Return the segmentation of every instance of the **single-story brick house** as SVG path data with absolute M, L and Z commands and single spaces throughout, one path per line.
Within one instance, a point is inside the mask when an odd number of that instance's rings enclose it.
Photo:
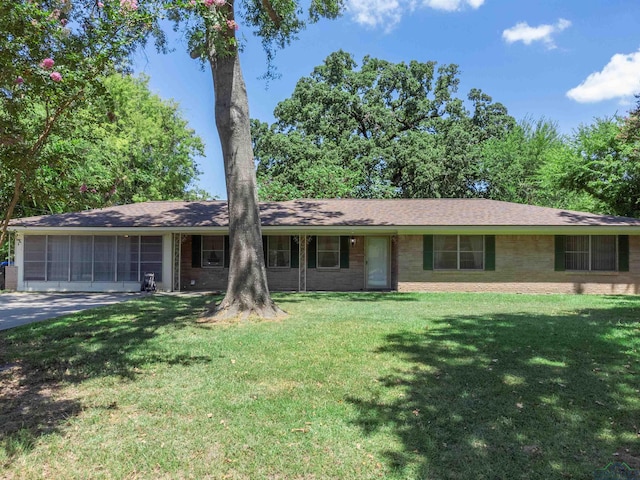
M 424 291 L 479 291 L 549 293 L 553 292 L 633 294 L 640 292 L 640 219 L 592 214 L 481 199 L 405 199 L 381 200 L 334 199 L 260 203 L 263 239 L 269 286 L 272 291 L 348 291 L 373 290 Z M 15 239 L 17 289 L 23 291 L 136 291 L 145 272 L 154 272 L 160 291 L 225 290 L 229 264 L 227 206 L 225 201 L 155 201 L 79 212 L 17 219 L 9 224 Z

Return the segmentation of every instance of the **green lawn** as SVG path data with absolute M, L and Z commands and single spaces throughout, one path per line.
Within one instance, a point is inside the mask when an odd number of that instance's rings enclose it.
M 211 298 L 158 295 L 4 332 L 0 336 L 0 478 L 271 479 L 518 479 L 593 478 L 593 471 L 617 460 L 640 469 L 640 297 L 546 296 L 477 294 L 281 294 L 275 300 L 291 315 L 279 321 L 213 325 L 196 323 L 197 315 Z

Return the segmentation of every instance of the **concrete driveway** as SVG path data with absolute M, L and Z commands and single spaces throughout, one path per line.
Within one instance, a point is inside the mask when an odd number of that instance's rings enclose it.
M 1 293 L 0 298 L 0 331 L 26 324 L 39 321 L 50 319 L 88 309 L 112 304 L 139 297 L 140 293 Z

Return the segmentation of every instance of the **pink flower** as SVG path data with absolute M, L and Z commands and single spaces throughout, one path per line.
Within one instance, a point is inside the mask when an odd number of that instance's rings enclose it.
M 221 31 L 222 29 L 221 25 L 219 24 L 214 24 L 213 27 L 213 29 L 217 31 Z
M 190 5 L 195 7 L 196 5 L 196 0 L 190 0 Z
M 65 26 L 68 22 L 68 20 L 66 19 L 61 19 L 60 22 L 62 26 Z
M 91 193 L 95 193 L 93 194 L 97 193 L 97 190 L 94 188 L 92 188 L 91 191 Z
M 213 0 L 213 2 L 216 6 L 221 7 L 225 5 L 226 1 L 227 0 Z
M 234 21 L 236 20 L 227 20 L 226 23 L 229 29 L 239 30 L 239 25 Z
M 85 193 L 88 189 L 85 183 L 83 183 L 79 190 L 81 193 Z
M 54 60 L 50 58 L 45 58 L 40 64 L 41 67 L 47 70 L 51 69 L 54 65 Z
M 214 0 L 204 0 L 204 2 L 202 2 L 206 5 L 204 6 L 210 7 L 214 2 Z
M 120 6 L 123 10 L 132 11 L 136 11 L 138 8 L 138 4 L 137 0 L 120 0 Z
M 97 5 L 99 8 L 103 8 L 104 7 L 104 3 L 102 2 L 98 2 Z
M 51 80 L 55 82 L 61 82 L 62 80 L 62 75 L 58 72 L 52 72 L 50 75 Z
M 24 81 L 23 77 L 19 76 L 18 76 L 15 81 L 16 84 L 20 85 L 24 83 Z

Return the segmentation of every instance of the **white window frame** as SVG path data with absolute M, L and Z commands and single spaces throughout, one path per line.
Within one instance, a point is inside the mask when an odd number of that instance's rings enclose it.
M 619 269 L 618 261 L 619 263 L 618 239 L 618 235 L 567 235 L 566 238 L 571 237 L 588 237 L 588 251 L 578 250 L 568 250 L 565 245 L 565 271 L 574 272 L 617 272 Z M 613 244 L 614 266 L 613 270 L 593 270 L 593 256 L 592 241 L 594 236 L 611 237 L 614 239 Z M 569 268 L 568 254 L 578 254 L 580 253 L 587 253 L 587 270 Z
M 201 262 L 202 269 L 203 268 L 220 269 L 224 268 L 225 258 L 225 246 L 224 235 L 202 235 Z M 217 237 L 221 239 L 222 245 L 222 250 L 210 250 L 204 248 L 205 242 L 205 238 Z M 216 252 L 221 251 L 221 259 L 219 265 L 209 265 L 206 259 L 205 253 Z
M 434 235 L 433 258 L 433 269 L 440 271 L 484 271 L 486 266 L 486 252 L 485 235 L 470 235 L 466 234 L 462 235 L 456 235 L 456 268 L 440 268 L 437 266 L 436 255 L 439 252 L 452 252 L 452 250 L 436 250 L 436 241 L 437 237 L 455 236 L 445 234 L 443 235 Z M 460 245 L 460 236 L 471 237 L 482 237 L 482 268 L 460 268 L 460 261 L 461 253 L 473 253 L 473 251 L 469 252 L 461 252 Z
M 267 237 L 267 267 L 273 269 L 287 269 L 291 268 L 291 235 L 271 235 Z M 288 254 L 288 258 L 287 265 L 283 265 L 281 266 L 277 265 L 275 266 L 271 265 L 271 250 L 272 252 L 271 244 L 272 240 L 278 237 L 287 237 L 288 241 L 288 248 L 287 252 Z M 280 252 L 284 252 L 285 250 L 279 250 L 273 249 L 273 251 Z
M 323 235 L 325 236 L 317 236 L 316 242 L 317 246 L 316 251 L 316 268 L 322 270 L 336 270 L 340 269 L 341 252 L 340 247 L 340 236 Z M 324 267 L 320 265 L 320 253 L 325 253 L 327 252 L 333 252 L 337 253 L 337 263 L 332 266 L 324 266 Z M 337 239 L 337 250 L 320 250 L 320 238 L 330 238 Z

